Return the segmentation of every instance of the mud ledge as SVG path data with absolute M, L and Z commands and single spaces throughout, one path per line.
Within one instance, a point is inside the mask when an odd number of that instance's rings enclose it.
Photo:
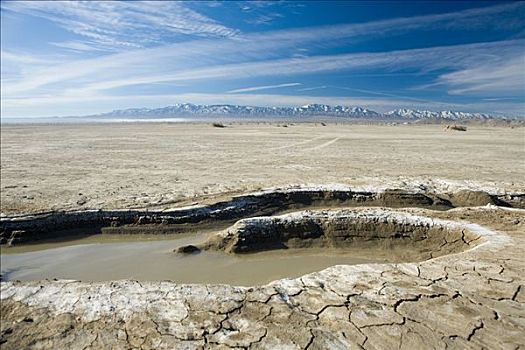
M 419 261 L 466 250 L 483 241 L 482 237 L 458 223 L 409 214 L 386 209 L 345 209 L 339 210 L 305 211 L 270 217 L 259 217 L 240 220 L 231 227 L 212 236 L 198 248 L 205 250 L 217 250 L 229 253 L 246 253 L 265 250 L 278 249 L 323 247 L 336 248 L 356 247 L 389 249 L 402 246 L 410 246 L 409 261 Z
M 271 189 L 235 197 L 230 200 L 204 206 L 196 206 L 163 210 L 94 210 L 51 212 L 36 214 L 25 214 L 0 218 L 0 244 L 15 244 L 53 238 L 68 237 L 74 234 L 86 234 L 88 229 L 91 234 L 104 233 L 176 233 L 186 229 L 191 225 L 197 226 L 202 224 L 220 222 L 231 223 L 239 219 L 252 216 L 273 215 L 287 210 L 311 207 L 368 206 L 390 207 L 394 208 L 411 207 L 428 208 L 443 210 L 459 207 L 491 204 L 510 207 L 525 207 L 525 194 L 495 195 L 480 191 L 463 190 L 453 193 L 429 193 L 422 191 L 418 192 L 395 189 L 362 189 L 343 186 L 315 186 Z

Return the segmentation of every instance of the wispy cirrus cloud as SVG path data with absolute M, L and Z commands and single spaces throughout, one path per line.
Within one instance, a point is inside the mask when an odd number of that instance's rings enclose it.
M 477 66 L 468 67 L 464 69 L 441 75 L 438 80 L 437 84 L 441 84 L 450 87 L 449 93 L 454 94 L 503 93 L 510 93 L 521 90 L 525 94 L 525 44 L 520 42 L 520 45 L 524 45 L 521 53 L 507 60 L 503 61 L 498 64 L 481 64 Z
M 304 91 L 308 91 L 319 90 L 325 89 L 329 86 L 323 85 L 319 86 L 310 87 L 298 89 L 296 90 L 302 92 Z
M 11 51 L 2 49 L 1 54 L 2 61 L 17 62 L 21 64 L 34 65 L 44 66 L 48 66 L 52 64 L 55 64 L 59 61 L 55 58 L 38 56 L 16 52 Z
M 18 51 L 4 50 L 3 47 L 0 53 L 1 60 L 1 74 L 0 74 L 2 86 L 11 86 L 11 84 L 16 84 L 20 82 L 20 77 L 29 76 L 36 72 L 40 72 L 48 67 L 56 65 L 63 61 L 63 57 L 55 55 L 49 56 L 39 55 L 37 56 L 23 52 Z M 5 96 L 5 91 L 1 93 Z
M 42 81 L 36 80 L 25 82 L 18 86 L 18 93 L 10 96 L 8 89 L 2 89 L 4 95 L 2 108 L 7 112 L 25 105 L 37 106 L 51 100 L 57 103 L 72 103 L 90 98 L 94 101 L 101 100 L 112 101 L 130 99 L 139 104 L 140 98 L 134 95 L 116 96 L 107 96 L 108 90 L 141 84 L 148 85 L 167 82 L 187 84 L 194 92 L 198 91 L 200 86 L 207 86 L 212 82 L 259 77 L 278 77 L 317 73 L 371 69 L 393 72 L 400 70 L 413 69 L 425 71 L 444 69 L 458 71 L 479 67 L 481 61 L 483 66 L 504 66 L 522 56 L 524 40 L 507 41 L 404 50 L 376 53 L 362 53 L 293 58 L 229 64 L 222 64 L 209 67 L 187 68 L 179 69 L 175 66 L 158 65 L 158 61 L 149 56 L 120 54 L 125 62 L 109 58 L 86 60 L 80 66 L 60 67 L 44 76 L 44 84 L 50 88 L 55 84 L 60 84 L 58 90 L 51 94 L 46 89 L 44 93 L 28 95 L 24 93 L 24 89 L 42 85 Z M 461 105 L 378 92 L 371 94 L 388 97 L 391 107 L 395 105 L 392 101 L 397 100 L 397 106 L 435 106 L 466 108 Z M 244 101 L 253 101 L 239 96 L 246 92 L 258 87 L 236 89 L 235 93 L 220 95 L 214 94 L 202 95 L 189 93 L 177 95 L 177 97 L 206 96 L 223 102 Z M 314 98 L 299 96 L 289 96 L 278 100 L 292 102 L 315 102 Z M 359 102 L 359 98 L 350 99 L 319 97 L 317 102 Z M 501 105 L 484 103 L 476 105 L 466 105 L 473 110 L 479 110 L 480 106 L 496 108 L 487 111 L 499 113 Z M 129 70 L 122 68 L 122 64 L 139 66 L 144 65 L 141 69 L 131 74 Z M 523 71 L 518 66 L 509 65 L 518 69 L 512 73 L 519 77 L 523 77 Z M 516 109 L 517 103 L 505 109 L 510 112 Z M 150 102 L 155 96 L 141 98 Z M 269 104 L 276 99 L 268 98 L 265 104 Z M 363 92 L 363 89 L 351 89 L 355 92 Z M 167 53 L 156 52 L 160 55 L 171 56 Z M 368 106 L 377 108 L 377 103 Z M 223 97 L 230 95 L 229 99 Z
M 259 86 L 249 87 L 231 90 L 226 93 L 235 93 L 246 92 L 257 91 L 261 90 L 274 89 L 286 87 L 290 87 L 302 85 L 301 83 L 286 83 L 282 84 L 270 85 Z
M 210 37 L 226 37 L 238 34 L 237 30 L 228 27 L 191 9 L 182 2 L 166 1 L 2 1 L 2 10 L 6 10 L 42 18 L 51 21 L 66 30 L 83 37 L 85 41 L 77 44 L 84 45 L 112 51 L 121 49 L 138 48 L 163 43 L 165 34 L 179 34 Z M 71 47 L 71 43 L 65 43 L 61 46 Z
M 75 51 L 103 51 L 105 50 L 99 48 L 95 45 L 86 43 L 87 42 L 75 41 L 66 41 L 64 42 L 50 42 L 50 44 L 60 48 L 63 48 Z
M 21 76 L 18 83 L 4 88 L 10 91 L 27 91 L 41 86 L 79 78 L 110 69 L 110 74 L 98 75 L 98 82 L 86 80 L 94 86 L 118 87 L 135 78 L 140 82 L 155 81 L 157 75 L 181 77 L 181 71 L 207 67 L 219 66 L 224 62 L 264 67 L 261 61 L 280 58 L 286 63 L 299 52 L 304 56 L 294 58 L 301 64 L 308 61 L 321 63 L 319 71 L 323 71 L 322 67 L 341 65 L 351 66 L 353 62 L 343 63 L 347 58 L 355 61 L 356 56 L 336 56 L 333 63 L 323 61 L 322 57 L 305 56 L 301 48 L 341 44 L 344 40 L 366 39 L 420 29 L 451 28 L 460 26 L 473 28 L 479 26 L 520 26 L 525 28 L 525 22 L 512 20 L 525 14 L 525 3 L 513 3 L 442 14 L 390 19 L 365 23 L 336 25 L 308 28 L 282 30 L 260 33 L 242 34 L 204 17 L 179 3 L 169 2 L 107 2 L 101 1 L 84 3 L 74 2 L 2 2 L 2 6 L 12 11 L 26 12 L 53 20 L 70 30 L 85 30 L 100 44 L 119 47 L 115 40 L 137 34 L 135 43 L 140 42 L 145 35 L 149 37 L 143 40 L 157 40 L 159 30 L 222 36 L 214 39 L 187 41 L 178 44 L 166 45 L 104 56 L 96 59 L 66 61 L 60 66 L 33 72 L 27 76 Z M 95 50 L 101 46 L 84 43 L 66 42 L 53 44 L 75 50 L 88 49 L 91 45 Z M 208 74 L 220 75 L 220 69 L 210 68 Z M 273 63 L 269 61 L 265 64 L 271 67 Z M 501 15 L 508 19 L 502 22 Z M 152 78 L 144 78 L 146 73 Z M 197 70 L 202 74 L 205 70 Z
M 519 40 L 516 46 L 516 50 L 513 54 L 503 58 L 499 57 L 497 60 L 493 60 L 494 56 L 482 56 L 479 62 L 467 65 L 463 68 L 439 75 L 435 81 L 429 84 L 417 85 L 411 88 L 411 90 L 435 90 L 446 88 L 449 95 L 470 95 L 475 96 L 508 94 L 525 96 L 525 41 Z M 484 98 L 485 101 L 496 100 L 515 100 L 517 97 L 494 97 L 490 98 Z
M 397 35 L 418 30 L 452 30 L 456 29 L 471 30 L 482 28 L 492 27 L 505 30 L 506 29 L 525 30 L 525 24 L 522 19 L 525 15 L 525 3 L 518 2 L 464 10 L 448 13 L 395 18 L 363 23 L 359 23 L 332 25 L 276 31 L 271 33 L 272 39 L 277 43 L 295 44 L 299 43 L 306 44 L 316 43 L 323 46 L 338 45 L 345 40 L 368 40 L 374 38 Z M 257 33 L 252 35 L 253 41 L 263 40 L 268 33 Z
M 367 40 L 375 37 L 390 36 L 417 30 L 453 29 L 457 28 L 474 30 L 481 27 L 496 27 L 500 29 L 510 29 L 525 30 L 525 24 L 519 19 L 525 17 L 525 4 L 519 2 L 465 10 L 448 13 L 389 19 L 364 23 L 344 24 L 281 30 L 270 32 L 243 34 L 238 30 L 224 25 L 189 8 L 184 2 L 166 1 L 3 1 L 1 5 L 2 9 L 28 15 L 44 18 L 85 39 L 79 42 L 85 45 L 98 45 L 96 49 L 104 49 L 112 51 L 124 48 L 128 49 L 165 44 L 164 35 L 179 34 L 218 38 L 228 38 L 237 37 L 239 42 L 272 42 L 276 49 L 304 44 L 314 44 L 323 46 L 338 45 L 345 40 Z M 250 9 L 255 6 L 268 6 L 268 4 L 258 5 L 253 1 L 245 6 Z
M 207 67 L 192 68 L 179 70 L 174 69 L 169 73 L 157 75 L 150 75 L 99 84 L 87 85 L 87 87 L 97 89 L 121 87 L 130 84 L 174 81 L 188 81 L 218 79 L 234 79 L 273 76 L 291 76 L 295 75 L 379 68 L 389 71 L 397 71 L 407 69 L 418 69 L 426 71 L 445 69 L 473 69 L 483 62 L 478 70 L 482 71 L 489 66 L 504 66 L 518 78 L 514 80 L 519 87 L 523 72 L 518 65 L 507 63 L 517 61 L 525 55 L 521 48 L 525 44 L 525 40 L 458 45 L 420 49 L 399 50 L 376 53 L 358 53 L 334 55 L 327 55 L 298 58 L 289 58 L 230 64 L 223 64 Z
M 246 23 L 257 25 L 268 25 L 275 21 L 275 20 L 280 19 L 284 17 L 283 15 L 277 12 L 269 12 L 262 14 L 258 14 L 252 18 L 245 20 Z
M 162 82 L 173 82 L 226 79 L 230 80 L 250 77 L 281 76 L 377 68 L 391 72 L 399 71 L 407 68 L 418 69 L 425 72 L 442 69 L 463 70 L 475 67 L 491 65 L 495 67 L 523 56 L 523 47 L 525 40 L 504 41 L 437 47 L 419 49 L 399 50 L 375 53 L 358 53 L 264 60 L 210 65 L 202 67 L 184 66 L 178 59 L 172 59 L 176 48 L 171 47 L 113 55 L 71 63 L 48 69 L 6 87 L 5 94 L 19 93 L 46 85 L 59 84 L 62 88 L 67 89 L 68 84 L 78 90 L 86 89 L 96 91 L 111 89 L 140 84 L 146 84 Z M 524 74 L 520 69 L 513 72 L 519 77 Z M 235 53 L 242 51 L 242 44 L 238 44 Z M 515 69 L 520 67 L 512 65 Z

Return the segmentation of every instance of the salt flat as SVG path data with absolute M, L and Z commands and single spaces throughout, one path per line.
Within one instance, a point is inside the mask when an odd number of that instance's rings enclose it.
M 353 185 L 387 185 L 391 187 L 402 187 L 409 183 L 446 190 L 466 187 L 496 191 L 525 191 L 525 128 L 483 127 L 469 127 L 467 132 L 444 131 L 441 125 L 398 125 L 394 126 L 303 123 L 292 125 L 262 123 L 232 124 L 225 128 L 215 128 L 208 124 L 168 123 L 114 123 L 116 124 L 2 125 L 1 136 L 1 213 L 8 214 L 48 210 L 88 208 L 120 208 L 183 205 L 203 201 L 206 197 L 251 191 L 261 188 L 294 184 L 318 184 L 337 183 Z

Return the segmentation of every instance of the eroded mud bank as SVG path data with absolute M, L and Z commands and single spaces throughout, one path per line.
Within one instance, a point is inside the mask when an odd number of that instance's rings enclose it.
M 305 211 L 278 216 L 249 218 L 241 220 L 231 227 L 210 237 L 200 248 L 207 250 L 217 250 L 229 253 L 246 253 L 266 250 L 296 248 L 366 248 L 374 247 L 385 250 L 403 247 L 410 248 L 410 261 L 418 261 L 465 250 L 472 247 L 481 237 L 460 224 L 383 209 L 345 209 L 339 210 Z
M 0 221 L 0 244 L 15 244 L 43 239 L 69 236 L 73 234 L 120 233 L 175 233 L 188 230 L 192 228 L 221 222 L 232 223 L 236 220 L 252 216 L 273 215 L 284 211 L 309 207 L 375 206 L 399 208 L 404 207 L 415 207 L 445 210 L 457 207 L 492 204 L 511 207 L 525 207 L 525 194 L 492 195 L 485 192 L 465 190 L 453 193 L 432 193 L 401 190 L 379 190 L 352 188 L 344 186 L 318 186 L 309 188 L 290 188 L 272 189 L 235 197 L 229 200 L 209 205 L 162 210 L 93 210 L 62 212 L 52 212 L 37 214 L 2 217 Z

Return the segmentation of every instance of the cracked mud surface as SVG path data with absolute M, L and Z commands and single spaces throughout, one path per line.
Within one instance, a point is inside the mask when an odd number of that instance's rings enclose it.
M 101 349 L 198 349 L 202 348 L 337 349 L 525 349 L 525 286 L 523 248 L 525 244 L 525 213 L 493 207 L 459 208 L 496 203 L 496 199 L 508 200 L 511 193 L 521 194 L 510 205 L 523 208 L 525 190 L 523 152 L 523 129 L 469 127 L 468 133 L 443 133 L 441 126 L 411 126 L 329 125 L 324 128 L 306 124 L 282 128 L 271 125 L 236 125 L 222 130 L 205 125 L 133 124 L 127 125 L 38 126 L 34 125 L 2 126 L 0 143 L 2 178 L 0 204 L 2 224 L 17 214 L 52 211 L 51 220 L 58 212 L 83 210 L 87 217 L 98 216 L 112 233 L 124 229 L 119 218 L 132 220 L 127 230 L 144 230 L 148 224 L 134 227 L 134 219 L 147 221 L 153 209 L 161 222 L 164 210 L 176 206 L 194 205 L 203 206 L 223 200 L 226 209 L 233 196 L 267 187 L 294 184 L 341 184 L 352 187 L 369 186 L 447 194 L 448 211 L 429 210 L 446 202 L 424 197 L 397 207 L 421 207 L 426 203 L 426 209 L 397 209 L 414 215 L 479 224 L 510 239 L 490 246 L 480 244 L 470 250 L 417 263 L 336 266 L 298 278 L 282 280 L 260 287 L 247 288 L 224 285 L 187 285 L 164 282 L 121 281 L 93 283 L 66 281 L 1 282 L 0 341 L 1 349 Z M 16 227 L 6 227 L 1 238 L 31 241 L 47 234 L 45 214 L 13 236 Z M 393 206 L 397 200 L 374 198 L 362 206 Z M 68 223 L 79 224 L 68 212 L 57 222 L 57 227 Z M 462 189 L 487 192 L 455 196 Z M 111 212 L 114 208 L 137 209 L 136 213 Z M 276 214 L 271 207 L 267 212 L 250 212 L 250 216 Z
M 312 349 L 321 348 L 362 349 L 480 349 L 515 349 L 525 346 L 525 291 L 523 274 L 524 212 L 490 206 L 482 208 L 460 208 L 442 212 L 419 209 L 403 209 L 408 213 L 482 225 L 495 234 L 484 237 L 487 241 L 470 250 L 417 263 L 336 266 L 295 279 L 278 280 L 265 286 L 248 288 L 223 285 L 183 285 L 166 282 L 117 281 L 109 283 L 86 283 L 70 281 L 13 282 L 1 283 L 1 340 L 3 349 L 34 348 L 65 348 L 84 349 L 109 348 L 269 348 Z

